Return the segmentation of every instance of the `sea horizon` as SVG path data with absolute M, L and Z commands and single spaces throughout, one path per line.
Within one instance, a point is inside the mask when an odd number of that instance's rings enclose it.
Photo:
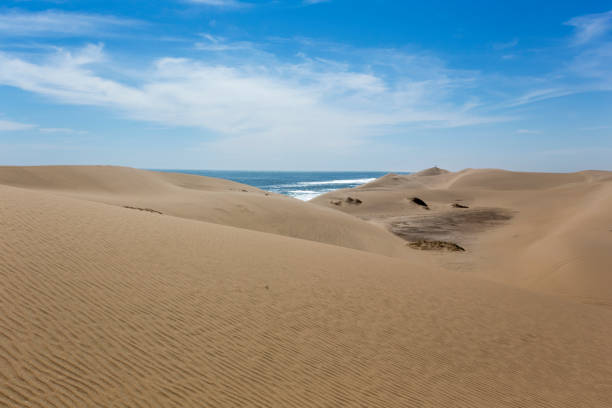
M 182 173 L 226 179 L 255 187 L 263 190 L 288 196 L 304 201 L 310 200 L 318 196 L 338 189 L 353 188 L 370 182 L 389 173 L 404 174 L 410 174 L 410 172 L 382 171 L 282 171 L 268 170 L 264 171 L 250 170 L 205 170 L 183 169 L 150 169 L 157 171 Z

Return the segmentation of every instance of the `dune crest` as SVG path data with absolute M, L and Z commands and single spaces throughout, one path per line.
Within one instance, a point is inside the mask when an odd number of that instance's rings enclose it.
M 450 173 L 448 170 L 443 169 L 439 168 L 435 165 L 434 167 L 427 169 L 414 173 L 415 176 L 438 176 L 438 175 Z
M 0 184 L 40 191 L 57 193 L 74 198 L 117 206 L 148 209 L 165 215 L 238 227 L 320 242 L 392 256 L 402 256 L 406 254 L 402 242 L 383 228 L 344 214 L 284 196 L 266 192 L 250 186 L 226 180 L 186 174 L 148 171 L 116 166 L 41 166 L 37 167 L 0 167 Z

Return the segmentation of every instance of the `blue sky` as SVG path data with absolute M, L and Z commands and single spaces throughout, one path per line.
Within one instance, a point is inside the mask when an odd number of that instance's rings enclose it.
M 541 171 L 569 171 L 598 168 L 612 170 L 612 6 L 601 1 L 561 2 L 422 2 L 334 0 L 243 1 L 237 0 L 160 0 L 147 2 L 130 0 L 5 0 L 0 7 L 0 165 L 68 164 L 110 164 L 149 168 L 292 170 L 416 170 L 436 165 L 454 170 L 470 167 L 489 167 Z

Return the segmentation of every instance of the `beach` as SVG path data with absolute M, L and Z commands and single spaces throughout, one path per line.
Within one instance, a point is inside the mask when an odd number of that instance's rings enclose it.
M 526 173 L 487 169 L 469 169 L 453 173 L 436 168 L 413 174 L 390 174 L 356 187 L 330 191 L 307 202 L 224 179 L 110 166 L 0 167 L 0 407 L 359 407 L 612 407 L 612 250 L 612 172 L 598 171 L 571 173 Z

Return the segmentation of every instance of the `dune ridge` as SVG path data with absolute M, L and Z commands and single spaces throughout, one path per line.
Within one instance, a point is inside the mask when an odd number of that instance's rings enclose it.
M 49 191 L 80 199 L 124 207 L 145 208 L 160 212 L 166 215 L 233 226 L 331 244 L 393 256 L 401 256 L 405 253 L 402 242 L 383 228 L 331 210 L 312 205 L 281 195 L 265 192 L 254 187 L 226 180 L 185 174 L 149 171 L 117 166 L 39 166 L 35 167 L 0 167 L 0 184 L 40 191 Z
M 415 407 L 602 407 L 612 406 L 612 309 L 577 303 L 562 297 L 546 295 L 442 268 L 425 255 L 392 257 L 368 251 L 177 215 L 165 214 L 174 207 L 162 196 L 179 191 L 177 180 L 194 188 L 216 188 L 228 203 L 251 194 L 267 199 L 266 193 L 226 190 L 237 186 L 211 180 L 143 172 L 149 183 L 137 178 L 132 190 L 123 169 L 103 168 L 100 180 L 116 170 L 121 187 L 93 185 L 90 176 L 77 175 L 86 192 L 71 187 L 74 170 L 59 169 L 57 185 L 44 181 L 55 169 L 45 168 L 35 181 L 11 168 L 9 177 L 0 172 L 0 407 L 220 407 L 251 406 L 322 407 L 326 406 Z M 588 214 L 605 211 L 608 190 L 596 188 Z M 164 204 L 162 214 L 123 208 L 119 203 Z M 311 223 L 290 211 L 301 211 L 302 206 L 286 206 L 289 223 Z M 302 204 L 314 207 L 313 214 L 339 214 L 347 208 L 321 210 L 313 203 Z M 566 227 L 570 232 L 584 222 L 578 218 Z M 182 196 L 204 201 L 211 195 Z M 432 201 L 433 212 L 443 204 Z M 556 232 L 564 240 L 566 229 Z M 361 219 L 354 225 L 371 224 Z M 366 194 L 362 206 L 370 205 Z

